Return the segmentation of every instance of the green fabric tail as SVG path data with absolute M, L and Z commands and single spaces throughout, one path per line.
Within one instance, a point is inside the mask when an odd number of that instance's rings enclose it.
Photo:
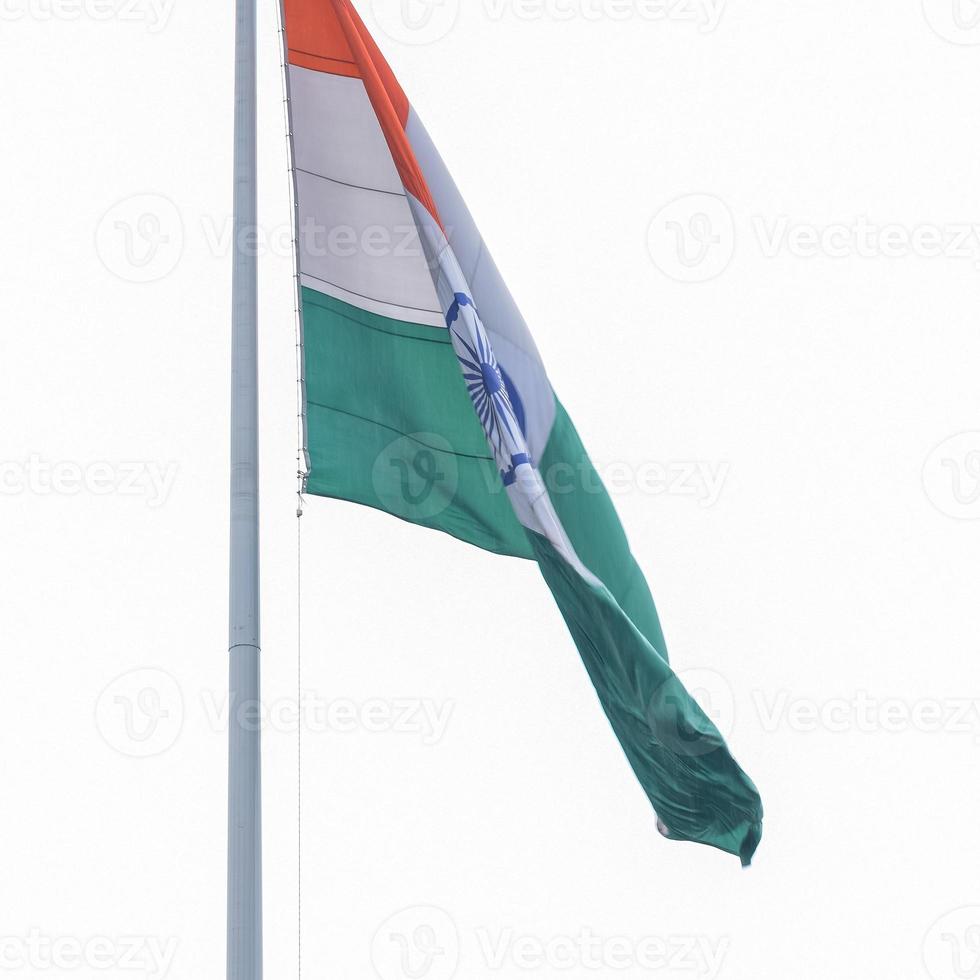
M 758 790 L 730 754 L 719 732 L 682 685 L 670 667 L 633 623 L 606 588 L 592 586 L 564 561 L 543 537 L 529 534 L 541 569 L 580 652 L 604 710 L 640 782 L 671 839 L 700 842 L 739 856 L 746 867 L 750 862 L 761 839 L 763 812 Z

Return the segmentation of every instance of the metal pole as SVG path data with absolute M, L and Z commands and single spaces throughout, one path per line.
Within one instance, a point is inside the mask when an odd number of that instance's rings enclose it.
M 235 67 L 233 261 L 231 408 L 231 503 L 229 603 L 229 655 L 230 659 L 227 980 L 262 980 L 262 890 L 260 730 L 259 725 L 260 675 L 257 310 L 256 71 L 256 0 L 236 0 L 236 63 Z

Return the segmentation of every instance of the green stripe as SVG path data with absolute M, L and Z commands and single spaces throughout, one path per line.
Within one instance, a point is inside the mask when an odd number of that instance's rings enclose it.
M 491 552 L 531 558 L 532 550 L 522 527 L 516 520 L 471 403 L 448 336 L 438 328 L 402 322 L 367 312 L 306 287 L 302 291 L 308 436 L 311 470 L 307 484 L 308 493 L 362 503 L 426 527 L 438 529 Z
M 745 865 L 749 864 L 762 836 L 762 806 L 756 787 L 731 756 L 718 730 L 688 693 L 666 662 L 635 626 L 606 588 L 589 585 L 542 536 L 530 535 L 543 574 L 569 627 L 607 716 L 643 788 L 672 839 L 704 843 L 739 856 Z
M 737 855 L 748 865 L 761 838 L 762 805 L 756 788 L 729 753 L 723 739 L 669 667 L 667 649 L 655 604 L 611 501 L 562 405 L 558 402 L 555 424 L 539 467 L 559 517 L 581 561 L 603 584 L 594 588 L 570 567 L 544 538 L 529 533 L 540 566 L 578 648 L 606 714 L 639 781 L 673 839 L 702 842 Z

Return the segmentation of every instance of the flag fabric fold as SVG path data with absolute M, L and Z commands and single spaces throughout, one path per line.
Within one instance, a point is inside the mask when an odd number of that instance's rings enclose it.
M 362 503 L 497 553 L 536 560 L 570 630 L 605 712 L 644 791 L 657 811 L 660 832 L 673 839 L 706 843 L 750 861 L 761 838 L 762 808 L 757 789 L 734 760 L 718 731 L 671 669 L 655 605 L 612 505 L 567 414 L 552 390 L 535 344 L 443 162 L 377 46 L 349 0 L 283 0 L 292 158 L 295 182 L 297 258 L 304 351 L 307 492 Z

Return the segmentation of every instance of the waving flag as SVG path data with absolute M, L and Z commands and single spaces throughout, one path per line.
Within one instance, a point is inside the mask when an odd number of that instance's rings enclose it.
M 733 759 L 716 728 L 672 671 L 653 600 L 612 506 L 565 411 L 549 384 L 539 353 L 462 199 L 417 115 L 349 0 L 284 0 L 284 9 L 304 356 L 308 493 L 366 504 L 500 554 L 536 560 L 564 616 L 611 725 L 658 816 L 659 830 L 670 838 L 708 843 L 750 861 L 761 837 L 762 806 L 754 785 Z M 558 472 L 579 474 L 579 485 L 549 493 L 546 476 Z

